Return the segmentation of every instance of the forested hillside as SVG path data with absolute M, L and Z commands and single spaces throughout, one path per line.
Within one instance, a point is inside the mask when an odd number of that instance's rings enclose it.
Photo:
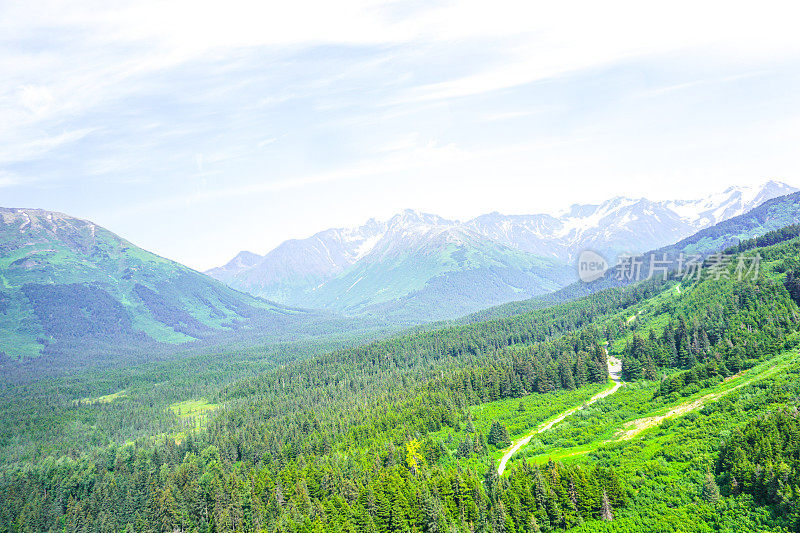
M 9 418 L 15 409 L 4 409 L 4 427 L 18 427 L 1 435 L 3 497 L 0 513 L 2 531 L 481 531 L 504 532 L 577 530 L 797 530 L 796 410 L 800 389 L 798 284 L 800 240 L 788 230 L 742 246 L 744 257 L 762 256 L 759 272 L 739 280 L 735 263 L 695 278 L 656 280 L 600 292 L 583 299 L 509 318 L 404 335 L 308 359 L 291 361 L 236 379 L 200 386 L 206 397 L 164 405 L 161 416 L 175 420 L 173 429 L 133 440 L 96 432 L 96 441 L 78 446 L 63 441 L 55 447 L 18 446 L 30 432 L 38 432 L 42 442 L 58 442 L 45 427 Z M 607 386 L 606 354 L 623 358 L 626 383 L 619 392 L 566 420 L 525 448 L 500 478 L 496 462 L 507 443 Z M 116 390 L 120 382 L 107 383 L 105 395 L 75 399 L 84 418 L 101 427 L 108 422 L 96 414 L 141 401 L 135 376 L 128 375 L 129 392 Z M 32 409 L 45 411 L 50 398 L 20 387 L 9 404 L 26 401 Z M 165 363 L 156 373 L 143 366 L 138 378 L 167 383 L 173 370 Z M 197 379 L 208 379 L 199 365 Z
M 184 344 L 253 344 L 266 340 L 288 340 L 350 330 L 355 332 L 380 327 L 376 322 L 345 323 L 340 317 L 327 313 L 290 308 L 244 294 L 189 268 L 146 251 L 92 222 L 49 211 L 0 208 L 0 368 L 9 373 L 25 372 L 31 366 L 37 366 L 36 372 L 69 371 L 88 365 L 111 365 L 166 357 Z

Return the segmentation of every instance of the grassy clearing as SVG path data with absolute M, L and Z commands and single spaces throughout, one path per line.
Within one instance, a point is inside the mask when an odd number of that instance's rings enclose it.
M 200 399 L 188 400 L 171 404 L 170 408 L 177 417 L 184 420 L 194 418 L 198 420 L 204 419 L 212 412 L 219 408 L 220 404 L 212 404 L 202 397 Z
M 205 428 L 208 422 L 210 415 L 222 405 L 218 404 L 213 404 L 204 398 L 200 398 L 171 404 L 170 408 L 185 429 L 174 434 L 174 440 L 176 444 L 180 444 L 185 438 L 186 430 L 196 430 Z
M 606 383 L 601 384 L 593 384 L 571 391 L 561 390 L 543 394 L 531 394 L 525 397 L 489 402 L 470 407 L 470 413 L 475 431 L 487 435 L 493 421 L 497 420 L 507 428 L 512 441 L 530 433 L 541 424 L 553 419 L 567 410 L 583 404 L 599 392 L 610 386 Z M 478 456 L 474 454 L 468 458 L 457 459 L 460 465 L 484 474 L 489 464 L 496 465 L 503 455 L 505 448 L 499 449 L 490 445 L 488 455 Z M 454 457 L 459 444 L 467 436 L 466 421 L 455 430 L 449 427 L 429 435 L 442 443 Z M 520 403 L 524 406 L 524 411 L 519 411 Z
M 723 398 L 738 389 L 773 376 L 798 360 L 798 350 L 792 350 L 760 364 L 747 371 L 731 377 L 713 387 L 706 389 L 684 399 L 661 405 L 652 396 L 656 383 L 645 383 L 630 387 L 611 398 L 604 405 L 593 408 L 596 412 L 585 414 L 585 423 L 570 424 L 568 420 L 555 428 L 553 432 L 537 442 L 537 446 L 524 449 L 515 459 L 524 459 L 536 464 L 542 464 L 552 460 L 570 462 L 597 450 L 603 446 L 628 441 L 643 433 L 657 432 L 663 423 L 687 415 Z M 644 416 L 630 416 L 630 413 L 641 412 L 642 408 L 649 410 Z M 576 413 L 576 419 L 585 413 Z
M 123 389 L 113 393 L 101 396 L 88 398 L 84 398 L 74 401 L 77 403 L 93 404 L 110 403 L 117 399 L 122 398 L 127 396 L 127 392 Z
M 503 451 L 498 470 L 498 474 L 502 475 L 508 462 L 521 448 L 528 445 L 531 440 L 538 434 L 548 431 L 554 426 L 572 415 L 596 402 L 617 392 L 621 384 L 609 378 L 607 387 L 582 404 L 573 407 L 552 418 L 536 427 L 536 429 L 529 433 L 521 439 L 517 439 L 507 448 Z
M 473 406 L 470 411 L 476 430 L 487 434 L 493 421 L 497 420 L 506 426 L 511 437 L 515 438 L 523 435 L 543 421 L 561 412 L 561 407 L 570 407 L 587 400 L 607 386 L 604 384 L 594 384 L 583 388 L 571 391 L 558 391 L 542 394 L 532 394 L 525 397 L 495 401 Z M 524 407 L 524 411 L 519 411 L 520 403 Z
M 730 377 L 707 393 L 699 393 L 689 399 L 677 405 L 672 406 L 667 409 L 661 408 L 661 413 L 645 418 L 639 419 L 626 423 L 624 428 L 618 434 L 615 440 L 629 440 L 641 432 L 657 425 L 667 419 L 677 417 L 700 408 L 709 402 L 713 402 L 734 391 L 753 382 L 770 377 L 797 359 L 798 351 L 790 351 L 757 366 L 745 372 Z

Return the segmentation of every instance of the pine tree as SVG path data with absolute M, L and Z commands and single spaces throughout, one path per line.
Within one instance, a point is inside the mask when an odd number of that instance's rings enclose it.
M 494 500 L 496 496 L 499 480 L 499 476 L 496 468 L 493 462 L 489 462 L 489 467 L 485 476 L 484 481 L 486 492 L 490 499 Z
M 504 505 L 502 501 L 499 501 L 496 506 L 493 507 L 492 528 L 492 533 L 511 533 L 506 529 L 507 521 L 507 517 Z
M 579 352 L 577 358 L 575 362 L 573 375 L 576 387 L 580 388 L 586 385 L 588 381 L 586 359 L 588 356 L 583 352 Z
M 711 472 L 708 472 L 705 479 L 702 490 L 702 495 L 703 499 L 711 503 L 719 501 L 720 497 L 720 493 L 719 488 Z
M 632 354 L 627 355 L 623 361 L 622 368 L 622 376 L 624 381 L 634 381 L 642 377 L 642 363 Z
M 467 458 L 472 454 L 474 450 L 472 437 L 467 434 L 459 445 L 456 453 L 459 458 Z
M 491 426 L 487 441 L 490 444 L 499 448 L 508 445 L 510 442 L 510 437 L 506 427 L 497 421 L 494 421 Z
M 800 272 L 796 271 L 790 270 L 787 274 L 785 286 L 791 297 L 799 306 L 800 304 Z
M 614 521 L 613 511 L 606 491 L 603 491 L 602 503 L 601 508 L 601 519 L 604 521 Z
M 559 360 L 559 377 L 562 388 L 568 390 L 575 390 L 575 381 L 571 367 L 569 363 L 568 355 L 563 353 Z

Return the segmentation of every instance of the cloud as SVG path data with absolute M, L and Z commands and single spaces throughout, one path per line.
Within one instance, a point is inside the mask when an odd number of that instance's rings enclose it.
M 22 177 L 8 172 L 0 171 L 0 188 L 4 188 L 19 185 L 23 183 Z
M 706 79 L 698 79 L 686 82 L 657 87 L 643 91 L 637 96 L 642 97 L 647 97 L 658 96 L 679 91 L 684 91 L 694 89 L 702 86 L 737 82 L 746 79 L 764 75 L 770 72 L 760 69 L 755 71 L 742 73 L 729 76 L 705 78 Z
M 498 52 L 496 58 L 469 74 L 414 87 L 399 102 L 412 102 L 459 98 L 512 88 L 577 72 L 601 68 L 649 56 L 664 57 L 672 54 L 712 57 L 716 62 L 751 63 L 779 61 L 788 57 L 797 57 L 800 52 L 800 40 L 792 23 L 800 14 L 800 6 L 789 2 L 768 2 L 754 6 L 724 2 L 694 2 L 678 1 L 658 5 L 646 2 L 556 2 L 545 5 L 533 2 L 502 2 L 493 4 L 492 13 L 484 13 L 471 2 L 455 22 L 456 29 L 462 23 L 460 38 L 483 35 L 488 44 L 500 39 L 508 43 L 506 49 Z M 509 22 L 509 27 L 502 31 L 502 21 Z
M 83 128 L 77 130 L 67 131 L 57 134 L 34 137 L 22 142 L 18 142 L 11 146 L 6 146 L 0 149 L 0 164 L 5 164 L 38 158 L 57 148 L 79 141 L 87 136 L 95 130 L 91 128 Z
M 45 87 L 32 85 L 28 85 L 20 88 L 19 93 L 19 98 L 21 105 L 35 115 L 46 113 L 53 103 L 53 97 L 49 90 Z

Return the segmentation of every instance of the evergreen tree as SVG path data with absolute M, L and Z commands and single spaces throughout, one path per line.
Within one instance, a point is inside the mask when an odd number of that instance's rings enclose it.
M 510 437 L 506 427 L 496 420 L 492 423 L 487 440 L 488 444 L 501 448 L 510 444 Z
M 462 441 L 459 445 L 457 451 L 457 456 L 461 458 L 467 458 L 472 454 L 474 450 L 474 446 L 472 438 L 470 435 L 466 435 Z
M 493 462 L 489 462 L 487 473 L 484 478 L 484 482 L 487 494 L 492 501 L 497 497 L 497 493 L 499 480 L 499 476 L 496 468 Z
M 785 286 L 791 298 L 800 306 L 800 267 L 796 267 L 794 270 L 788 270 L 785 282 Z
M 703 499 L 711 503 L 717 502 L 720 498 L 720 493 L 719 488 L 711 472 L 708 472 L 706 475 L 702 490 L 702 495 Z
M 466 432 L 471 434 L 476 432 L 471 416 L 470 418 L 469 416 L 465 430 Z
M 606 491 L 603 491 L 603 494 L 601 508 L 601 519 L 604 521 L 614 521 L 613 510 Z
M 634 381 L 641 378 L 643 366 L 639 359 L 633 354 L 625 355 L 622 366 L 622 377 L 624 381 Z

